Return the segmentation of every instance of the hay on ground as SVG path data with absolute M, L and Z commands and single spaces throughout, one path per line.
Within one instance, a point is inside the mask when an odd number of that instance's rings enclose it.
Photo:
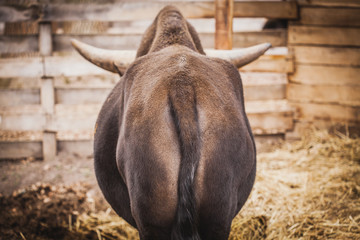
M 302 141 L 286 144 L 281 148 L 269 153 L 258 154 L 257 177 L 252 194 L 239 214 L 234 219 L 229 239 L 360 239 L 360 138 L 353 139 L 339 133 L 331 134 L 324 131 L 313 131 L 303 137 Z M 8 206 L 6 217 L 0 226 L 0 236 L 7 236 L 7 239 L 60 239 L 52 237 L 55 232 L 64 239 L 139 239 L 137 231 L 120 218 L 107 211 L 95 211 L 83 189 L 78 187 L 73 188 L 46 186 L 40 185 L 24 192 L 17 193 L 9 197 L 0 196 L 0 204 Z M 25 224 L 28 220 L 31 224 Z

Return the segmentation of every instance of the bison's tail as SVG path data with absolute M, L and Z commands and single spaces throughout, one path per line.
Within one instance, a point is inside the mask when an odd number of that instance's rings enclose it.
M 175 220 L 173 224 L 171 236 L 172 240 L 181 240 L 185 239 L 192 240 L 196 240 L 200 239 L 198 232 L 197 221 L 198 218 L 196 208 L 196 203 L 194 187 L 194 180 L 200 157 L 199 150 L 199 130 L 197 117 L 196 100 L 195 91 L 191 83 L 182 79 L 175 83 L 169 95 L 170 109 L 175 125 L 179 141 L 181 158 L 180 168 L 178 178 L 178 202 Z

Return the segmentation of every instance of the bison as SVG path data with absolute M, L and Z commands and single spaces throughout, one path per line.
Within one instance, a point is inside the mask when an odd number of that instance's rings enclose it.
M 105 101 L 97 119 L 94 140 L 94 163 L 97 180 L 105 198 L 119 216 L 138 229 L 141 239 L 228 239 L 232 220 L 242 207 L 249 195 L 254 182 L 256 169 L 256 152 L 254 140 L 244 106 L 243 88 L 238 68 L 256 59 L 269 48 L 271 44 L 261 44 L 250 48 L 233 51 L 210 51 L 206 56 L 196 31 L 186 20 L 177 8 L 168 5 L 160 11 L 151 25 L 144 34 L 135 59 L 131 64 L 125 64 L 120 61 L 122 52 L 96 48 L 76 40 L 71 40 L 73 45 L 83 57 L 100 67 L 119 74 L 121 78 Z

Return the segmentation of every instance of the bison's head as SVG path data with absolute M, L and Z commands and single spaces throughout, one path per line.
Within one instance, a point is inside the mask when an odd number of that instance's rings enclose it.
M 136 58 L 155 52 L 172 45 L 183 45 L 201 54 L 207 55 L 211 57 L 218 57 L 230 61 L 238 68 L 239 68 L 253 61 L 263 54 L 266 50 L 270 48 L 271 44 L 267 43 L 261 44 L 255 46 L 242 49 L 230 50 L 209 50 L 204 52 L 197 33 L 191 24 L 187 22 L 178 9 L 171 6 L 167 6 L 160 11 L 154 21 L 146 31 L 143 37 L 139 48 L 135 56 L 134 51 L 114 50 L 108 50 L 96 48 L 76 40 L 72 40 L 72 44 L 79 53 L 85 58 L 94 64 L 106 70 L 123 75 L 130 63 Z M 131 59 L 125 62 L 124 59 Z

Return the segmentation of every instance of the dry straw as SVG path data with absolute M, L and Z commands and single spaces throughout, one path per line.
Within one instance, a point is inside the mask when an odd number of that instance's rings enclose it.
M 353 139 L 339 133 L 331 134 L 325 131 L 310 131 L 301 141 L 290 144 L 286 143 L 281 148 L 269 153 L 258 154 L 258 165 L 256 182 L 250 198 L 238 216 L 234 219 L 229 239 L 360 239 L 360 138 Z M 84 233 L 91 231 L 95 232 L 103 239 L 139 239 L 136 231 L 120 218 L 104 213 L 81 215 L 78 219 L 73 231 L 78 231 Z

